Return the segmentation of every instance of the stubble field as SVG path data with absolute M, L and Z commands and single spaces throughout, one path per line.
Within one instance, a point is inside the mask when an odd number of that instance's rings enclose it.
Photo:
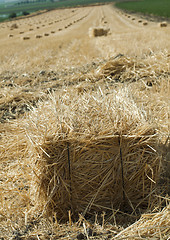
M 160 27 L 159 22 L 149 21 L 141 17 L 128 15 L 110 5 L 75 8 L 51 11 L 36 16 L 8 22 L 0 23 L 0 239 L 168 239 L 170 234 L 169 227 L 170 162 L 169 155 L 169 104 L 170 56 L 170 23 L 165 27 Z M 56 156 L 64 154 L 64 150 L 70 163 L 70 154 L 77 156 L 69 167 L 68 172 L 60 172 L 64 165 L 59 166 L 57 171 L 55 167 Z M 109 30 L 105 36 L 89 36 L 89 32 L 98 27 Z M 119 140 L 113 152 L 109 148 L 112 138 Z M 124 161 L 124 165 L 117 166 L 118 159 Z M 74 153 L 69 149 L 79 143 Z M 61 191 L 54 188 L 58 183 L 61 187 Z M 61 150 L 65 140 L 67 144 L 63 151 Z M 115 162 L 113 167 L 110 158 Z M 42 189 L 44 181 L 47 185 Z

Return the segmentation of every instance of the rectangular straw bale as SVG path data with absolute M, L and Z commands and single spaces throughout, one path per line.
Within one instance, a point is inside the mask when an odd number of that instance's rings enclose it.
M 36 177 L 32 189 L 39 189 L 39 193 L 37 193 L 37 202 L 43 205 L 43 209 L 47 214 L 55 211 L 59 219 L 67 219 L 69 209 L 76 216 L 80 213 L 84 214 L 99 211 L 103 211 L 112 210 L 112 208 L 119 208 L 121 203 L 125 202 L 133 208 L 139 205 L 147 207 L 151 198 L 148 197 L 154 188 L 158 177 L 159 167 L 159 157 L 156 150 L 157 138 L 154 129 L 147 123 L 145 113 L 138 108 L 128 92 L 122 90 L 108 96 L 102 95 L 98 93 L 93 95 L 85 94 L 80 96 L 73 93 L 67 93 L 62 96 L 53 96 L 52 100 L 43 104 L 30 115 L 29 130 L 29 137 L 35 146 L 33 155 L 31 159 Z
M 31 38 L 29 37 L 24 37 L 21 39 L 25 40 L 29 40 Z
M 167 27 L 167 25 L 168 25 L 166 21 L 159 23 L 159 26 L 162 27 Z
M 89 37 L 96 37 L 103 36 L 107 36 L 109 32 L 109 29 L 108 29 L 101 27 L 96 27 L 94 28 L 90 28 L 89 31 Z

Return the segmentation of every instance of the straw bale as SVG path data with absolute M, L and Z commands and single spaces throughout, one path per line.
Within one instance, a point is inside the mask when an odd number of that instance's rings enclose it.
M 164 22 L 159 23 L 159 26 L 162 27 L 167 27 L 167 22 L 164 21 Z
M 24 37 L 21 39 L 25 40 L 29 40 L 31 38 L 29 37 Z
M 103 95 L 101 90 L 95 94 L 90 94 L 86 93 L 82 95 L 67 92 L 63 95 L 53 95 L 51 100 L 42 104 L 30 114 L 28 121 L 25 125 L 28 136 L 30 140 L 30 161 L 34 170 L 35 176 L 31 189 L 33 190 L 34 200 L 40 209 L 49 214 L 53 211 L 55 211 L 59 219 L 67 219 L 70 208 L 75 217 L 79 213 L 87 214 L 96 211 L 107 211 L 120 207 L 120 204 L 126 203 L 133 211 L 138 205 L 147 207 L 151 202 L 151 193 L 155 187 L 159 173 L 159 156 L 156 150 L 157 144 L 157 136 L 155 131 L 146 120 L 146 114 L 143 109 L 138 108 L 130 93 L 126 90 L 115 91 L 113 94 Z
M 144 21 L 146 22 L 143 22 L 144 27 L 145 26 L 148 25 L 148 22 Z
M 89 37 L 94 37 L 103 36 L 107 36 L 110 30 L 102 27 L 97 27 L 99 28 L 90 28 L 89 31 Z
M 15 23 L 11 25 L 10 30 L 17 29 L 18 27 L 19 26 Z
M 13 34 L 9 34 L 8 37 L 10 38 L 14 36 Z
M 35 37 L 39 39 L 40 38 L 42 38 L 42 35 L 36 35 Z
M 44 36 L 49 36 L 49 33 L 44 33 Z

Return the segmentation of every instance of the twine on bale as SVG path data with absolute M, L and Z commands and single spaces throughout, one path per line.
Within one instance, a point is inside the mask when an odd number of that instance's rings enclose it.
M 68 160 L 68 168 L 69 174 L 70 188 L 70 200 L 72 204 L 72 192 L 71 179 L 71 166 L 70 155 L 69 144 L 67 141 L 67 146 Z
M 125 203 L 125 190 L 124 186 L 125 186 L 124 180 L 124 176 L 123 161 L 122 154 L 121 143 L 120 138 L 119 136 L 118 140 L 120 148 L 120 155 L 121 167 L 122 181 L 122 190 L 123 200 Z

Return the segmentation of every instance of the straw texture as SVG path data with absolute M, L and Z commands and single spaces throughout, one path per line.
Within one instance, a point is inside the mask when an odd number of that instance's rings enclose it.
M 170 227 L 169 229 L 170 223 L 170 205 L 166 205 L 168 206 L 164 208 L 160 211 L 155 213 L 143 214 L 139 220 L 122 231 L 113 238 L 114 239 L 168 239 L 168 238 L 170 234 Z
M 119 54 L 115 57 L 110 59 L 100 66 L 98 68 L 95 73 L 96 77 L 102 77 L 114 79 L 115 81 L 124 82 L 130 81 L 131 82 L 145 80 L 149 86 L 149 82 L 151 82 L 151 84 L 160 83 L 160 76 L 166 77 L 169 76 L 169 60 L 170 56 L 166 53 L 161 53 L 156 55 L 151 52 L 151 56 L 147 56 L 146 58 L 138 60 L 137 58 L 131 58 L 122 54 Z
M 157 144 L 157 136 L 155 130 L 146 121 L 146 114 L 144 110 L 138 108 L 127 90 L 116 91 L 106 97 L 101 90 L 94 94 L 77 95 L 73 92 L 67 92 L 62 96 L 51 96 L 51 101 L 40 104 L 39 108 L 33 111 L 26 126 L 27 130 L 27 135 L 31 143 L 31 150 L 32 154 L 30 157 L 36 178 L 33 182 L 32 189 L 39 203 L 38 206 L 42 205 L 45 212 L 48 213 L 55 210 L 59 219 L 67 219 L 69 209 L 76 217 L 78 213 L 91 213 L 95 211 L 108 211 L 119 207 L 124 204 L 134 212 L 137 205 L 148 207 L 151 203 L 151 196 L 155 186 L 159 173 L 159 156 L 156 150 Z

